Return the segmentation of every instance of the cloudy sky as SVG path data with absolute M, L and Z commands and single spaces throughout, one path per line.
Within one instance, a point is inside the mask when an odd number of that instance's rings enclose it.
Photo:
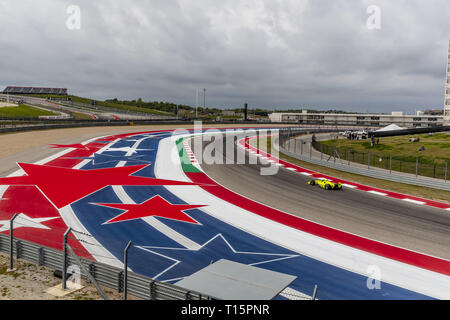
M 203 88 L 207 88 L 207 107 L 236 107 L 248 102 L 250 107 L 275 108 L 299 108 L 303 106 L 313 106 L 319 109 L 335 108 L 350 111 L 388 112 L 395 110 L 410 112 L 425 108 L 442 108 L 450 16 L 450 0 L 176 0 L 69 0 L 0 0 L 0 89 L 10 85 L 67 87 L 72 94 L 100 99 L 112 98 L 168 101 L 195 106 L 196 89 L 200 89 L 199 105 L 203 104 Z M 367 10 L 374 4 L 380 11 Z

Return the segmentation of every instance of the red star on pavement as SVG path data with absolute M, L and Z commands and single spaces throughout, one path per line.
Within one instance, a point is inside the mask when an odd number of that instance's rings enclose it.
M 140 204 L 113 204 L 97 203 L 97 205 L 118 209 L 125 210 L 123 213 L 104 223 L 106 224 L 127 221 L 151 216 L 155 216 L 191 223 L 197 224 L 199 223 L 183 212 L 185 210 L 193 209 L 205 206 L 203 205 L 196 205 L 172 204 L 160 196 L 156 195 L 150 199 Z
M 88 146 L 80 144 L 70 144 L 66 145 L 62 144 L 52 144 L 51 143 L 50 148 L 73 148 L 77 149 L 94 151 L 98 151 L 101 147 L 95 146 Z
M 26 176 L 0 178 L 0 185 L 27 186 L 35 186 L 59 209 L 99 190 L 107 186 L 120 185 L 130 186 L 169 185 L 198 185 L 193 183 L 188 182 L 142 177 L 130 175 L 148 166 L 146 165 L 140 165 L 90 170 L 81 170 L 42 165 L 19 163 L 18 164 L 25 172 Z

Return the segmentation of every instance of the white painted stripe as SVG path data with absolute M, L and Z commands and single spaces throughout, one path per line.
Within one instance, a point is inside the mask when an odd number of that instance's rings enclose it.
M 136 204 L 132 198 L 130 197 L 129 196 L 124 189 L 123 186 L 112 186 L 112 188 L 114 192 L 121 202 L 127 204 Z
M 312 174 L 311 173 L 303 172 L 299 172 L 299 173 L 304 175 L 311 176 Z
M 344 186 L 350 188 L 356 188 L 358 187 L 353 185 L 347 184 L 343 183 L 345 184 L 341 184 Z
M 173 229 L 169 227 L 154 217 L 146 217 L 141 219 L 165 235 L 169 238 L 175 241 L 186 248 L 190 250 L 198 250 L 201 246 L 202 245 L 198 244 L 190 239 L 181 234 L 177 232 Z
M 296 171 L 296 168 L 289 167 L 285 169 L 288 169 L 286 170 Z
M 370 190 L 371 191 L 367 191 L 367 192 L 378 195 L 382 196 L 386 196 L 388 194 L 379 192 L 378 191 Z
M 278 294 L 290 300 L 311 300 L 312 298 L 312 297 L 302 293 L 292 288 L 288 287 Z
M 103 263 L 121 268 L 123 268 L 123 263 L 120 261 L 101 245 L 94 237 L 89 235 L 89 232 L 79 220 L 70 205 L 68 205 L 58 210 L 60 215 L 66 225 L 71 227 L 74 231 L 72 233 L 81 243 L 96 260 Z
M 35 164 L 39 165 L 43 165 L 60 157 L 61 157 L 66 154 L 76 149 L 72 148 L 69 148 L 64 150 L 63 150 L 53 155 L 41 160 L 34 163 Z
M 72 168 L 73 169 L 80 169 L 86 165 L 93 160 L 91 159 L 86 159 L 84 160 L 83 160 Z
M 4 194 L 8 188 L 10 186 L 6 185 L 0 185 L 0 199 L 2 199 Z
M 401 199 L 401 200 L 409 202 L 416 204 L 418 204 L 422 205 L 426 204 L 426 202 L 414 200 L 415 199 L 403 198 L 405 199 Z

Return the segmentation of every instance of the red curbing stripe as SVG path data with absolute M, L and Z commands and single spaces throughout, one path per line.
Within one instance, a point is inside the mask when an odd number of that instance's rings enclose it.
M 450 261 L 430 256 L 362 237 L 312 222 L 266 206 L 246 198 L 233 192 L 218 184 L 202 172 L 185 172 L 188 178 L 195 183 L 202 184 L 201 188 L 219 198 L 235 205 L 241 208 L 271 220 L 302 231 L 351 247 L 418 267 L 450 276 Z

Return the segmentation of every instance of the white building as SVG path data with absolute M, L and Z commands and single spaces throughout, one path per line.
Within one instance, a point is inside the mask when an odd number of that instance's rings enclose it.
M 393 112 L 390 114 L 347 114 L 325 113 L 307 113 L 305 109 L 300 113 L 275 113 L 269 114 L 269 119 L 273 122 L 289 122 L 303 124 L 346 125 L 377 126 L 383 127 L 391 124 L 395 124 L 401 127 L 413 128 L 418 127 L 426 127 L 439 126 L 443 125 L 443 116 L 429 115 L 405 115 L 401 112 Z

